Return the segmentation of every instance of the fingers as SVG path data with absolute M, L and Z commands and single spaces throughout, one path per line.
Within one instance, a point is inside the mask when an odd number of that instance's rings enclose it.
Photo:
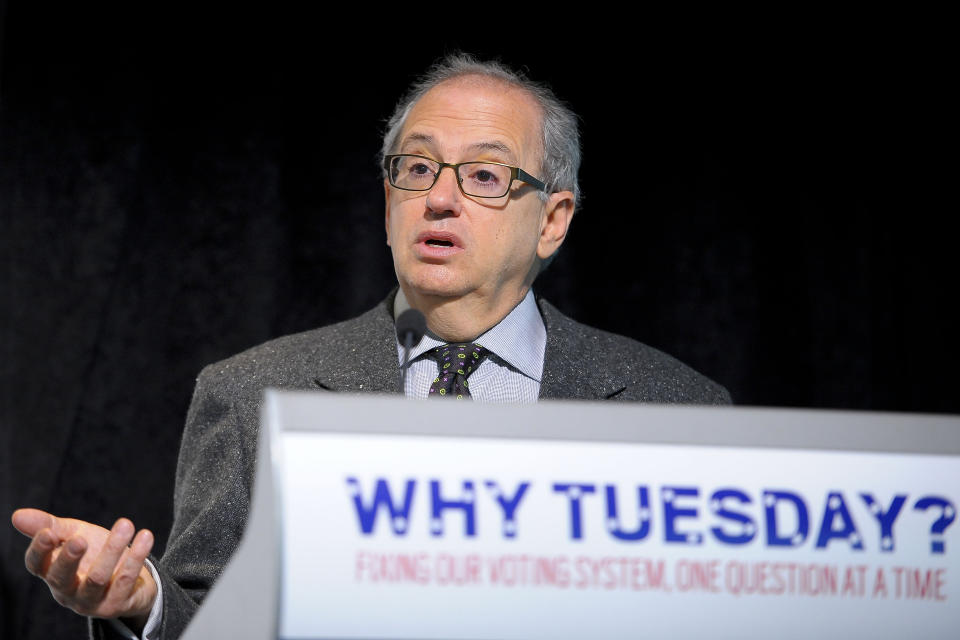
M 127 572 L 136 577 L 142 568 L 147 557 L 152 549 L 154 542 L 153 534 L 148 530 L 144 529 L 137 534 L 124 557 L 121 568 L 121 572 Z
M 53 515 L 37 509 L 28 508 L 26 509 L 19 509 L 14 512 L 11 517 L 11 521 L 14 527 L 23 534 L 31 538 L 36 536 L 42 529 L 49 528 L 54 528 L 56 519 Z
M 91 604 L 100 602 L 111 582 L 114 571 L 132 539 L 135 531 L 133 524 L 127 518 L 120 518 L 114 525 L 98 556 L 90 567 L 84 580 L 77 593 L 78 600 L 84 603 Z
M 133 616 L 143 613 L 148 613 L 156 590 L 152 576 L 148 571 L 144 571 L 144 563 L 153 545 L 154 541 L 152 533 L 147 530 L 141 530 L 136 536 L 130 546 L 123 555 L 113 577 L 108 595 L 108 602 L 119 608 L 129 601 L 130 597 L 139 586 L 144 587 L 149 585 L 137 585 L 143 573 L 151 584 L 148 589 L 149 593 L 141 602 L 132 602 L 133 609 L 127 609 L 125 616 Z
M 126 518 L 119 519 L 109 531 L 95 525 L 77 520 L 58 518 L 37 509 L 21 509 L 13 513 L 11 520 L 18 530 L 33 537 L 25 555 L 25 565 L 28 571 L 46 581 L 56 601 L 82 614 L 100 617 L 130 617 L 148 614 L 157 592 L 157 585 L 143 564 L 154 543 L 153 533 L 145 529 L 135 536 L 134 524 Z
M 62 545 L 59 552 L 47 571 L 45 579 L 54 594 L 66 599 L 71 598 L 76 591 L 79 584 L 78 571 L 80 562 L 87 549 L 87 542 L 81 538 L 72 538 Z
M 26 551 L 25 558 L 25 566 L 29 572 L 41 578 L 45 578 L 49 566 L 52 561 L 54 553 L 61 541 L 55 537 L 50 529 L 42 529 L 36 535 Z

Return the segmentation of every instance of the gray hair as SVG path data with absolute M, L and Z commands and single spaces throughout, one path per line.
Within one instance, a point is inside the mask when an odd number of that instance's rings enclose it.
M 420 78 L 415 81 L 397 105 L 386 126 L 381 153 L 381 167 L 385 156 L 395 152 L 401 130 L 414 105 L 429 91 L 443 82 L 465 76 L 480 76 L 496 79 L 523 90 L 533 97 L 540 107 L 542 118 L 542 156 L 539 179 L 547 184 L 546 193 L 540 193 L 544 200 L 549 193 L 562 190 L 573 191 L 575 205 L 579 205 L 580 197 L 578 174 L 581 156 L 577 115 L 557 97 L 549 86 L 532 81 L 521 72 L 515 71 L 498 61 L 481 61 L 466 53 L 453 53 L 435 62 Z

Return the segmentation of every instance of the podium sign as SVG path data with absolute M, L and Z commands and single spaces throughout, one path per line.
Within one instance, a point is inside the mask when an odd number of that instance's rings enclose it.
M 960 418 L 865 413 L 561 403 L 517 407 L 475 405 L 450 427 L 451 403 L 270 392 L 265 407 L 267 441 L 260 453 L 272 459 L 272 503 L 257 490 L 252 520 L 266 517 L 276 525 L 273 547 L 279 588 L 274 631 L 280 638 L 576 638 L 813 636 L 948 637 L 960 623 L 960 534 L 955 521 L 960 499 Z

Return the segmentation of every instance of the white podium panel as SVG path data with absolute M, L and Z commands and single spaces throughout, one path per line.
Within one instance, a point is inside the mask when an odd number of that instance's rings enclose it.
M 265 616 L 273 626 L 265 632 L 240 625 L 243 637 L 508 639 L 516 638 L 759 637 L 952 637 L 960 621 L 960 536 L 954 523 L 960 499 L 960 418 L 912 415 L 543 402 L 534 406 L 455 405 L 449 402 L 271 392 L 266 402 L 260 473 L 272 465 L 270 480 L 258 479 L 249 534 L 197 619 L 201 619 L 257 568 L 279 587 Z

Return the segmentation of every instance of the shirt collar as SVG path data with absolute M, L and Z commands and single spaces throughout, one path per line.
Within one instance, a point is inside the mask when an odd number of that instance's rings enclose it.
M 546 345 L 546 330 L 531 288 L 519 304 L 497 324 L 474 341 L 488 349 L 500 359 L 530 378 L 540 382 L 542 377 L 544 356 Z M 418 345 L 412 349 L 410 356 L 411 361 L 433 348 L 447 343 L 432 335 L 427 333 Z M 410 307 L 403 293 L 402 289 L 398 289 L 394 303 L 394 318 Z M 397 342 L 399 366 L 402 366 L 403 346 Z

